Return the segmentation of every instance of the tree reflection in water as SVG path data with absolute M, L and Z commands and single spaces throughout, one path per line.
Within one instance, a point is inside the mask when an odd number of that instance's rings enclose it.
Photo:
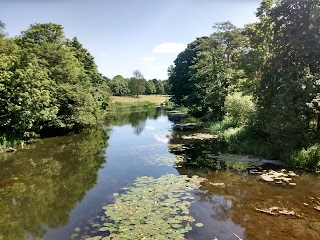
M 42 238 L 46 231 L 46 227 L 55 228 L 65 225 L 69 220 L 69 216 L 70 212 L 75 206 L 97 182 L 97 173 L 101 166 L 105 161 L 102 150 L 106 146 L 108 137 L 108 130 L 104 131 L 100 129 L 91 129 L 76 135 L 40 140 L 37 143 L 27 146 L 32 149 L 25 150 L 21 150 L 10 156 L 0 156 L 0 160 L 2 168 L 0 175 L 0 240 L 24 240 L 29 232 L 34 238 Z

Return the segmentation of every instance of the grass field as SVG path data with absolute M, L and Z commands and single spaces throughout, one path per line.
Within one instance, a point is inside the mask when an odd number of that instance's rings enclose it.
M 139 99 L 131 97 L 113 96 L 111 97 L 114 104 L 115 102 L 122 103 L 127 103 L 144 102 L 150 102 L 155 104 L 159 104 L 164 102 L 169 99 L 169 96 L 163 95 L 139 95 Z

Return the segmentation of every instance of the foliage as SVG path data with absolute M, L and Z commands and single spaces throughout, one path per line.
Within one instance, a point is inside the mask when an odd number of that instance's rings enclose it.
M 127 192 L 121 195 L 115 192 L 114 196 L 118 198 L 115 203 L 104 207 L 106 220 L 103 225 L 99 230 L 102 237 L 106 231 L 109 236 L 105 239 L 116 239 L 114 238 L 124 239 L 128 238 L 133 239 L 184 239 L 184 234 L 192 230 L 191 223 L 195 221 L 193 217 L 189 215 L 189 208 L 193 198 L 189 191 L 198 188 L 199 184 L 202 180 L 195 176 L 191 178 L 184 176 L 177 176 L 168 174 L 156 179 L 144 176 L 136 179 L 132 187 L 123 189 Z M 195 226 L 202 227 L 203 223 L 196 223 Z
M 305 149 L 303 149 L 299 151 L 292 154 L 289 161 L 290 161 L 291 164 L 297 167 L 309 168 L 310 169 L 314 168 L 319 171 L 320 167 L 320 144 L 318 143 L 317 143 Z
M 138 98 L 139 98 L 139 94 L 143 94 L 145 92 L 146 88 L 146 81 L 144 78 L 144 77 L 139 70 L 135 70 L 133 73 L 133 77 L 129 80 L 129 88 L 132 94 L 133 94 Z
M 198 51 L 193 61 L 193 64 L 190 68 L 191 77 L 189 80 L 190 87 L 193 91 L 186 98 L 192 114 L 198 117 L 202 117 L 205 116 L 215 120 L 221 120 L 223 115 L 223 105 L 227 94 L 228 72 L 224 56 L 223 49 L 219 46 L 214 46 L 217 44 L 204 37 L 196 48 Z
M 112 80 L 108 81 L 108 85 L 110 88 L 114 96 L 126 96 L 130 95 L 129 85 L 129 81 L 120 75 L 116 75 Z
M 214 33 L 209 37 L 198 38 L 188 46 L 186 50 L 180 53 L 169 70 L 169 83 L 174 103 L 188 107 L 191 113 L 208 121 L 223 121 L 214 125 L 214 130 L 230 143 L 230 148 L 236 151 L 268 157 L 275 157 L 285 159 L 293 151 L 298 151 L 319 140 L 320 122 L 319 98 L 320 54 L 320 4 L 318 0 L 293 1 L 279 0 L 263 0 L 256 12 L 258 22 L 239 28 L 228 22 L 215 23 L 214 28 Z
M 27 139 L 44 132 L 48 129 L 66 129 L 79 128 L 96 124 L 108 104 L 109 89 L 104 78 L 98 71 L 93 58 L 77 39 L 70 40 L 65 38 L 62 26 L 53 23 L 34 24 L 15 39 L 4 37 L 0 39 L 0 97 L 0 135 L 10 134 L 16 138 Z
M 157 91 L 156 86 L 153 81 L 146 81 L 146 89 L 145 93 L 148 94 L 155 94 Z
M 258 93 L 258 114 L 257 123 L 262 135 L 270 139 L 273 144 L 278 147 L 279 151 L 286 149 L 296 149 L 302 146 L 306 140 L 307 135 L 311 118 L 307 103 L 312 101 L 315 97 L 316 91 L 316 80 L 318 79 L 319 67 L 318 61 L 320 45 L 318 39 L 320 32 L 320 4 L 316 1 L 308 0 L 306 1 L 277 1 L 269 16 L 274 25 L 273 37 L 271 42 L 272 46 L 271 56 L 266 62 L 263 71 Z M 303 25 L 304 31 L 300 30 Z M 289 38 L 286 36 L 296 36 Z
M 236 126 L 243 126 L 247 124 L 252 118 L 252 117 L 255 112 L 255 105 L 250 96 L 244 96 L 240 93 L 238 92 L 234 92 L 236 93 L 229 94 L 226 98 L 226 100 L 224 106 L 224 110 L 228 121 Z

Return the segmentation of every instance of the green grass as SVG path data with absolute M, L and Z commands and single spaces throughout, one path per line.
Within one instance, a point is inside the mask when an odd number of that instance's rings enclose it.
M 145 102 L 149 102 L 155 104 L 160 104 L 165 102 L 171 97 L 167 95 L 139 95 L 139 98 L 137 98 L 126 96 L 115 96 L 111 97 L 112 101 L 112 103 L 132 103 Z
M 0 153 L 1 153 L 5 152 L 8 148 L 17 146 L 18 145 L 22 143 L 23 142 L 25 141 L 21 140 L 20 140 L 16 138 L 11 136 L 11 137 L 7 135 L 0 135 Z
M 280 158 L 280 155 L 275 154 L 275 151 L 272 146 L 268 145 L 265 141 L 259 140 L 255 137 L 251 129 L 245 126 L 238 126 L 230 121 L 226 120 L 226 119 L 220 122 L 211 123 L 209 126 L 210 131 L 216 135 L 217 135 L 220 140 L 227 143 L 229 152 L 233 153 L 242 154 L 252 155 L 257 157 L 261 157 L 265 158 L 270 159 Z
M 111 105 L 108 110 L 110 112 L 115 111 L 119 112 L 120 111 L 134 111 L 142 109 L 154 108 L 155 107 L 154 103 L 146 102 L 116 102 L 112 104 Z

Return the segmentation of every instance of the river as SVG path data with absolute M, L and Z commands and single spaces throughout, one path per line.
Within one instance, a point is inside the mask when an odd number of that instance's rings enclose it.
M 168 175 L 170 179 L 185 175 L 189 177 L 198 176 L 202 179 L 200 185 L 180 194 L 190 194 L 192 200 L 182 200 L 188 207 L 184 215 L 190 215 L 193 221 L 184 220 L 180 223 L 166 226 L 174 228 L 163 230 L 163 236 L 183 227 L 190 226 L 175 236 L 189 239 L 210 240 L 216 238 L 220 240 L 257 239 L 320 239 L 320 212 L 314 209 L 320 199 L 320 181 L 317 175 L 301 172 L 295 179 L 295 186 L 273 184 L 261 181 L 257 175 L 250 174 L 246 171 L 225 168 L 223 162 L 204 158 L 204 155 L 223 153 L 225 148 L 214 140 L 187 140 L 181 137 L 192 133 L 173 130 L 173 124 L 163 110 L 153 110 L 144 112 L 116 115 L 109 119 L 103 128 L 91 129 L 78 134 L 39 140 L 35 143 L 25 146 L 14 153 L 0 156 L 0 240 L 33 240 L 37 239 L 52 240 L 85 239 L 93 238 L 100 239 L 109 235 L 110 231 L 98 231 L 109 216 L 104 216 L 103 206 L 110 206 L 118 201 L 120 196 L 124 196 L 131 191 L 133 186 L 142 187 L 138 184 L 132 184 L 142 176 L 154 177 L 153 184 L 161 192 L 162 185 L 156 180 Z M 174 151 L 170 145 L 182 143 L 191 146 L 182 156 L 194 163 L 176 162 L 178 151 Z M 292 212 L 292 214 L 269 214 L 256 210 L 276 207 Z M 149 225 L 143 224 L 152 229 L 157 223 Z M 262 168 L 271 168 L 274 166 L 266 164 Z M 180 206 L 178 202 L 173 201 L 172 205 Z M 174 191 L 170 196 L 178 197 Z M 187 187 L 181 183 L 181 189 Z M 159 198 L 164 200 L 168 196 Z M 175 210 L 181 215 L 181 211 Z

